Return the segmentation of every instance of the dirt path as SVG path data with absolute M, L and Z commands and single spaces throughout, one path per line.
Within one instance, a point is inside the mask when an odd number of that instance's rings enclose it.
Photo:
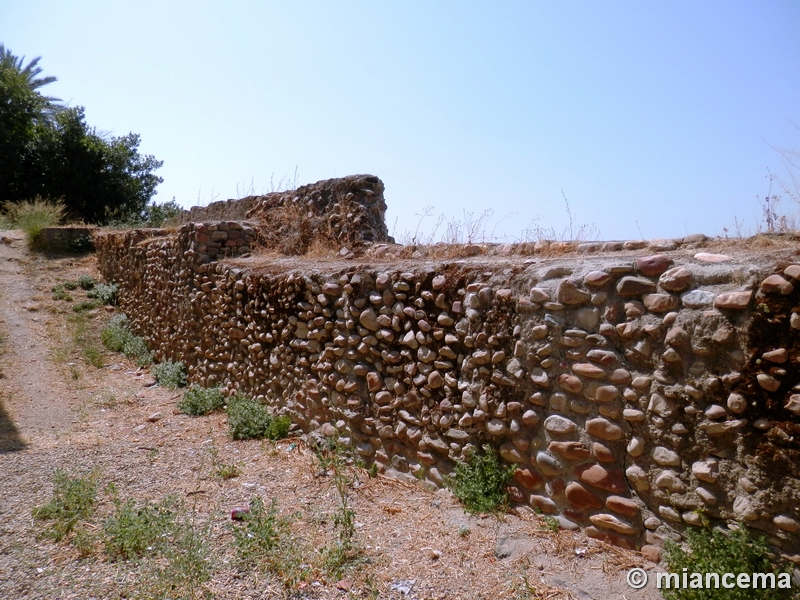
M 77 398 L 72 390 L 68 390 L 49 357 L 47 326 L 48 316 L 41 312 L 41 298 L 32 288 L 24 269 L 29 262 L 25 248 L 24 236 L 19 232 L 4 232 L 0 246 L 0 322 L 6 334 L 6 381 L 0 381 L 0 391 L 4 406 L 0 415 L 0 452 L 17 449 L 33 442 L 43 445 L 53 445 L 61 435 L 71 429 L 75 415 L 74 407 Z
M 102 351 L 101 369 L 88 363 L 80 344 L 95 343 L 111 312 L 101 307 L 82 314 L 83 339 L 76 342 L 74 306 L 83 299 L 81 289 L 71 292 L 75 302 L 53 299 L 52 286 L 83 274 L 97 275 L 92 258 L 30 256 L 19 232 L 0 231 L 0 479 L 0 599 L 162 597 L 149 589 L 147 563 L 112 561 L 102 541 L 103 523 L 114 510 L 114 499 L 157 502 L 171 495 L 183 503 L 208 544 L 210 579 L 188 596 L 170 592 L 169 597 L 324 599 L 337 598 L 495 600 L 660 598 L 654 590 L 633 591 L 625 585 L 625 569 L 636 566 L 654 569 L 638 553 L 624 552 L 568 531 L 549 531 L 547 522 L 529 510 L 517 509 L 501 518 L 468 516 L 448 491 L 426 492 L 412 482 L 369 476 L 364 469 L 348 469 L 350 506 L 355 512 L 354 537 L 362 559 L 337 576 L 319 566 L 320 549 L 336 546 L 335 519 L 339 506 L 332 476 L 322 474 L 314 454 L 300 438 L 270 442 L 230 440 L 224 412 L 193 419 L 174 409 L 181 392 L 158 387 L 147 370 L 139 369 L 119 354 Z M 290 586 L 273 574 L 237 568 L 230 508 L 245 505 L 256 497 L 275 504 L 280 514 L 291 521 L 291 534 L 311 574 Z M 31 519 L 31 511 L 52 497 L 54 468 L 78 475 L 92 469 L 99 482 L 96 513 L 84 526 L 92 541 L 82 557 L 73 535 L 58 543 L 42 537 L 43 523 Z M 219 475 L 221 466 L 235 467 L 239 475 L 227 479 Z

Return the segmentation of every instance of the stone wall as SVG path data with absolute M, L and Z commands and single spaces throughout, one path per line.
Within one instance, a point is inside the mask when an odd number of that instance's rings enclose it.
M 370 243 L 393 241 L 388 234 L 384 219 L 386 207 L 383 195 L 384 185 L 380 179 L 371 175 L 355 175 L 306 185 L 293 190 L 212 203 L 206 207 L 194 207 L 180 215 L 180 221 L 242 220 L 246 218 L 260 223 L 259 245 L 290 255 L 301 255 L 316 250 L 346 250 L 343 254 L 357 253 Z
M 141 232 L 106 234 L 97 240 L 102 275 L 120 284 L 120 303 L 137 333 L 145 337 L 158 358 L 185 361 L 191 382 L 252 394 L 290 417 L 304 432 L 338 433 L 365 461 L 436 487 L 468 451 L 488 443 L 516 468 L 509 491 L 513 500 L 555 516 L 565 528 L 582 528 L 589 536 L 632 548 L 654 545 L 703 519 L 746 522 L 790 555 L 800 550 L 796 533 L 800 519 L 800 380 L 797 376 L 800 356 L 800 269 L 793 254 L 751 260 L 694 251 L 605 255 L 568 255 L 554 258 L 484 257 L 448 261 L 372 263 L 299 261 L 267 264 L 254 258 L 214 262 L 198 236 L 235 227 L 232 223 L 193 223 L 170 235 Z M 232 256 L 247 252 L 248 245 L 226 245 Z M 241 225 L 242 240 L 253 234 Z

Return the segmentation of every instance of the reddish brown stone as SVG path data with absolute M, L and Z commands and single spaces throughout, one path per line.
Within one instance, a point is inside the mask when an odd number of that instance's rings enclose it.
M 648 560 L 654 563 L 658 564 L 661 559 L 661 550 L 658 546 L 646 545 L 640 549 L 641 554 Z
M 682 267 L 675 267 L 664 272 L 660 277 L 659 282 L 664 289 L 671 292 L 680 292 L 688 288 L 691 283 L 692 277 L 692 273 L 688 270 Z
M 588 490 L 578 482 L 572 482 L 566 485 L 565 494 L 569 503 L 576 508 L 582 510 L 589 508 L 602 508 L 603 504 L 601 500 L 593 493 Z
M 609 273 L 602 271 L 591 271 L 584 276 L 584 283 L 587 285 L 597 287 L 602 287 L 608 284 L 612 277 Z
M 714 306 L 721 309 L 742 310 L 746 309 L 751 299 L 752 295 L 752 291 L 744 291 L 740 292 L 734 292 L 724 293 L 717 296 L 714 301 Z
M 784 275 L 791 278 L 796 280 L 800 280 L 800 265 L 789 265 L 784 271 Z
M 543 479 L 539 473 L 526 468 L 522 469 L 517 468 L 513 474 L 513 479 L 524 488 L 530 490 L 538 488 L 542 485 Z
M 582 481 L 593 486 L 616 494 L 620 494 L 627 491 L 627 487 L 625 477 L 623 471 L 617 468 L 607 468 L 597 464 L 593 465 L 581 465 L 575 468 L 573 472 Z
M 666 294 L 646 294 L 643 298 L 643 303 L 648 310 L 655 313 L 661 313 L 668 312 L 678 307 L 678 298 L 674 296 Z
M 779 275 L 775 274 L 764 279 L 760 286 L 761 291 L 767 293 L 778 293 L 782 295 L 789 295 L 793 290 L 793 285 L 785 279 Z
M 613 452 L 608 448 L 604 445 L 597 442 L 592 443 L 592 453 L 596 460 L 607 463 L 616 462 L 616 458 Z
M 597 418 L 586 420 L 585 429 L 588 434 L 607 441 L 612 441 L 621 439 L 623 436 L 623 432 L 621 428 L 615 424 L 602 417 L 597 417 Z
M 556 452 L 565 458 L 573 460 L 584 460 L 591 457 L 591 453 L 584 443 L 574 441 L 554 441 L 549 444 L 549 449 Z
M 617 285 L 617 291 L 620 296 L 635 296 L 655 292 L 657 288 L 656 284 L 649 280 L 639 277 L 628 276 L 621 278 Z
M 538 495 L 530 495 L 530 505 L 535 508 L 537 508 L 546 514 L 553 514 L 557 513 L 557 508 L 554 502 L 550 499 L 544 496 Z
M 665 255 L 653 255 L 651 256 L 641 258 L 636 261 L 636 266 L 637 270 L 646 276 L 651 277 L 659 276 L 660 275 L 670 268 L 674 261 L 669 257 Z
M 609 496 L 606 500 L 606 507 L 615 512 L 628 516 L 633 517 L 638 515 L 640 511 L 639 507 L 633 500 L 619 496 Z
M 525 503 L 527 500 L 527 494 L 522 491 L 519 487 L 515 486 L 507 486 L 506 491 L 508 492 L 509 498 L 511 502 L 520 503 Z
M 591 295 L 587 292 L 578 288 L 576 284 L 569 280 L 563 280 L 559 286 L 557 292 L 558 301 L 566 305 L 577 305 L 585 303 L 590 299 Z
M 628 539 L 610 532 L 601 530 L 594 526 L 590 526 L 585 529 L 585 533 L 588 537 L 609 543 L 616 546 L 631 550 L 637 549 L 635 543 Z
M 580 379 L 576 376 L 565 373 L 559 376 L 558 381 L 560 387 L 566 391 L 573 393 L 579 393 L 582 388 L 582 383 Z

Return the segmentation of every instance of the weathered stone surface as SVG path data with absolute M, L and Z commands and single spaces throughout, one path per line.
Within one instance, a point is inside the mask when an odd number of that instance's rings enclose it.
M 495 436 L 500 436 L 506 434 L 506 425 L 504 421 L 500 419 L 495 418 L 490 420 L 486 425 L 487 432 Z
M 623 432 L 621 428 L 603 417 L 596 418 L 587 420 L 585 427 L 587 433 L 594 436 L 607 441 L 613 441 L 621 439 L 623 436 Z
M 550 295 L 548 291 L 544 289 L 535 287 L 530 290 L 530 301 L 538 303 L 544 303 L 550 301 Z
M 715 483 L 719 475 L 718 466 L 718 461 L 714 459 L 706 459 L 708 460 L 694 462 L 692 465 L 692 473 L 699 480 L 711 483 Z
M 703 502 L 709 506 L 713 506 L 717 504 L 717 499 L 715 495 L 699 485 L 694 491 Z
M 762 359 L 773 363 L 780 364 L 784 364 L 788 359 L 788 351 L 784 348 L 780 348 L 775 350 L 764 352 L 762 355 Z
M 770 375 L 763 373 L 759 373 L 757 376 L 757 380 L 760 387 L 770 392 L 774 392 L 778 390 L 780 386 L 780 381 Z
M 723 407 L 714 403 L 713 405 L 708 406 L 704 412 L 705 416 L 712 421 L 721 419 L 727 417 L 727 410 Z
M 679 348 L 686 345 L 689 340 L 689 335 L 682 327 L 678 326 L 670 328 L 665 337 L 665 343 L 670 346 Z
M 581 481 L 595 487 L 617 494 L 624 492 L 626 488 L 625 478 L 621 470 L 616 468 L 609 468 L 598 465 L 582 465 L 573 470 Z
M 645 441 L 640 436 L 635 436 L 631 438 L 631 439 L 627 447 L 627 451 L 631 456 L 635 458 L 641 456 L 644 452 L 646 445 Z
M 564 417 L 557 415 L 551 415 L 545 420 L 544 425 L 545 428 L 549 433 L 559 435 L 564 435 L 572 433 L 577 430 L 577 425 L 572 421 Z
M 773 519 L 773 523 L 778 527 L 783 530 L 788 532 L 793 533 L 797 532 L 800 527 L 800 523 L 796 520 L 786 515 L 776 515 Z
M 650 489 L 650 483 L 647 474 L 641 466 L 637 465 L 632 465 L 626 469 L 625 474 L 628 480 L 638 492 L 644 492 Z
M 584 460 L 591 457 L 591 453 L 589 449 L 584 443 L 576 441 L 551 441 L 548 447 L 551 452 L 555 452 L 570 460 Z
M 605 371 L 601 368 L 595 365 L 588 363 L 577 363 L 572 366 L 572 370 L 575 374 L 595 379 L 600 379 L 605 377 Z
M 785 409 L 789 411 L 798 416 L 800 416 L 800 394 L 793 394 L 784 406 Z
M 714 301 L 714 306 L 719 309 L 736 310 L 745 310 L 748 306 L 752 297 L 752 291 L 741 291 L 739 292 L 733 292 L 723 293 L 717 296 Z
M 794 264 L 790 265 L 784 269 L 784 275 L 791 278 L 796 280 L 800 280 L 800 265 Z
M 793 285 L 788 281 L 779 275 L 775 274 L 770 276 L 769 276 L 761 282 L 760 287 L 761 291 L 765 293 L 777 293 L 781 295 L 789 295 L 793 290 Z
M 363 310 L 359 316 L 359 321 L 363 327 L 371 331 L 377 331 L 381 328 L 377 320 L 377 316 L 375 312 L 372 308 L 368 308 Z
M 583 385 L 580 379 L 576 376 L 565 373 L 559 376 L 558 381 L 560 387 L 566 391 L 573 393 L 578 393 L 582 390 Z
M 607 498 L 605 503 L 606 507 L 615 512 L 631 517 L 635 517 L 639 515 L 640 511 L 639 506 L 631 499 L 619 496 L 612 495 Z
M 678 298 L 668 294 L 659 294 L 645 294 L 643 297 L 643 303 L 648 310 L 655 313 L 664 313 L 674 310 L 678 305 Z
M 586 535 L 591 538 L 600 540 L 613 545 L 630 550 L 633 550 L 637 547 L 634 541 L 627 539 L 609 531 L 592 526 L 588 526 L 585 530 Z
M 625 535 L 634 535 L 639 531 L 634 526 L 610 514 L 598 514 L 590 516 L 591 522 L 599 527 L 606 529 L 610 529 L 618 533 Z
M 658 512 L 662 517 L 666 519 L 677 523 L 681 523 L 682 521 L 680 514 L 673 508 L 669 506 L 661 505 Z
M 681 466 L 681 461 L 680 456 L 675 452 L 662 446 L 658 446 L 653 450 L 652 457 L 657 464 L 664 466 Z
M 673 470 L 666 469 L 657 476 L 655 482 L 656 487 L 660 489 L 665 489 L 671 492 L 680 493 L 684 492 L 686 488 L 679 475 Z
M 736 414 L 741 414 L 745 411 L 747 406 L 747 402 L 745 398 L 741 394 L 733 393 L 728 396 L 727 405 L 728 409 L 732 412 Z
M 617 462 L 617 458 L 614 454 L 613 451 L 606 446 L 598 442 L 592 442 L 592 454 L 598 462 L 611 463 Z
M 558 475 L 563 471 L 563 467 L 555 458 L 544 452 L 538 452 L 536 456 L 536 461 L 537 465 L 545 475 L 553 476 Z
M 681 292 L 690 286 L 693 277 L 691 272 L 687 269 L 682 267 L 675 267 L 664 272 L 659 279 L 659 284 L 666 290 L 672 292 Z
M 568 502 L 574 507 L 580 510 L 591 508 L 602 508 L 603 504 L 602 500 L 578 482 L 571 482 L 566 485 L 565 492 L 565 496 Z
M 640 295 L 654 293 L 657 288 L 656 284 L 649 280 L 640 277 L 630 276 L 622 277 L 617 284 L 617 291 L 620 296 L 638 296 Z
M 669 257 L 665 255 L 655 255 L 641 258 L 636 261 L 636 267 L 639 272 L 648 277 L 655 277 L 660 275 L 670 268 L 674 261 Z
M 758 520 L 759 515 L 754 506 L 752 499 L 746 496 L 738 496 L 734 499 L 733 506 L 733 511 L 736 516 L 747 521 L 753 521 Z
M 730 256 L 721 254 L 703 253 L 698 253 L 694 255 L 695 259 L 701 262 L 713 263 L 717 263 L 726 262 L 732 260 Z
M 604 287 L 611 281 L 612 277 L 610 274 L 604 271 L 591 271 L 584 276 L 584 284 L 589 286 L 598 287 Z
M 572 280 L 564 280 L 558 285 L 557 295 L 558 301 L 563 304 L 570 306 L 583 304 L 589 301 L 591 295 L 584 290 L 581 290 Z
M 513 479 L 524 488 L 528 490 L 532 490 L 540 488 L 543 483 L 543 478 L 538 472 L 525 468 L 517 468 L 513 474 Z
M 701 309 L 709 307 L 714 303 L 715 296 L 711 291 L 699 290 L 693 290 L 682 295 L 681 298 L 682 304 L 688 308 L 695 309 Z
M 549 497 L 538 495 L 531 495 L 529 500 L 530 504 L 533 508 L 538 509 L 545 514 L 554 514 L 558 512 L 557 505 Z

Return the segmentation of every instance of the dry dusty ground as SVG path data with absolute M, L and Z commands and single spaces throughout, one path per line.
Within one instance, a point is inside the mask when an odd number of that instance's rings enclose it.
M 361 558 L 338 574 L 322 567 L 319 549 L 335 545 L 334 517 L 338 498 L 331 475 L 322 475 L 315 455 L 300 438 L 270 442 L 229 440 L 224 413 L 191 419 L 174 409 L 180 393 L 156 386 L 149 372 L 99 345 L 99 331 L 114 311 L 102 307 L 77 315 L 71 305 L 85 299 L 81 289 L 71 292 L 75 301 L 53 300 L 52 286 L 85 273 L 98 277 L 93 257 L 49 257 L 27 254 L 21 232 L 0 231 L 0 479 L 4 485 L 0 505 L 0 598 L 121 598 L 146 597 L 281 598 L 411 598 L 461 599 L 540 598 L 621 599 L 661 597 L 655 590 L 632 591 L 625 583 L 625 571 L 633 566 L 655 569 L 636 552 L 625 552 L 570 532 L 553 532 L 534 513 L 517 510 L 503 517 L 466 515 L 448 491 L 430 492 L 411 484 L 350 467 L 349 499 L 355 512 L 355 542 Z M 100 540 L 103 523 L 114 507 L 108 483 L 114 483 L 118 499 L 155 500 L 178 494 L 209 549 L 210 580 L 181 594 L 177 590 L 160 597 L 151 586 L 155 566 L 170 566 L 152 561 L 111 561 Z M 229 510 L 259 496 L 268 504 L 274 497 L 281 515 L 290 516 L 298 560 L 307 566 L 301 580 L 288 583 L 267 570 L 238 568 Z M 100 486 L 96 514 L 79 528 L 96 538 L 82 557 L 70 536 L 57 543 L 41 536 L 45 524 L 32 518 L 32 509 L 51 498 L 55 468 L 78 474 L 94 468 Z M 239 466 L 241 475 L 226 480 L 216 473 L 223 464 Z M 88 363 L 94 350 L 97 365 Z

